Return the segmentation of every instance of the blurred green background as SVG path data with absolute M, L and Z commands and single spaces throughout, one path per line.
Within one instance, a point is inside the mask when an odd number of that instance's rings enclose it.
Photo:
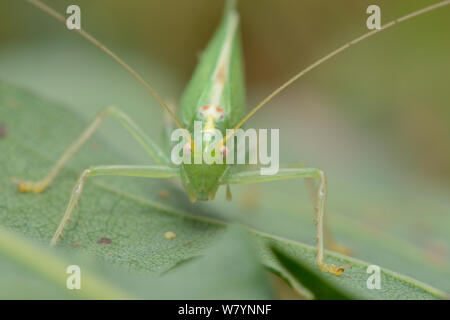
M 281 163 L 302 161 L 321 168 L 328 173 L 330 224 L 337 238 L 355 250 L 355 256 L 417 278 L 445 290 L 450 290 L 449 270 L 450 212 L 450 112 L 448 83 L 450 79 L 450 8 L 444 8 L 409 21 L 353 47 L 305 77 L 267 105 L 248 123 L 249 127 L 280 128 Z M 105 105 L 114 104 L 123 109 L 154 138 L 161 134 L 163 112 L 147 93 L 120 67 L 91 44 L 24 1 L 2 0 L 0 4 L 0 80 L 27 87 L 42 95 L 60 101 L 88 120 Z M 58 1 L 45 2 L 62 13 L 69 4 L 78 4 L 82 11 L 82 26 L 140 72 L 164 98 L 176 104 L 203 48 L 214 31 L 221 16 L 223 1 L 192 0 L 128 1 Z M 249 109 L 294 74 L 337 47 L 366 32 L 366 8 L 375 1 L 358 0 L 344 1 L 245 0 L 239 3 L 243 39 Z M 299 181 L 275 183 L 252 188 L 238 187 L 233 189 L 237 205 L 247 212 L 248 223 L 264 231 L 313 244 L 314 237 L 311 206 Z M 116 125 L 108 123 L 100 134 L 134 163 L 147 163 L 145 155 Z M 410 0 L 385 1 L 377 0 L 383 23 L 438 1 Z M 220 200 L 202 205 L 207 207 L 234 208 Z M 284 215 L 277 215 L 277 206 L 289 207 Z M 306 214 L 301 218 L 297 217 L 299 205 Z M 267 199 L 264 194 L 277 195 Z

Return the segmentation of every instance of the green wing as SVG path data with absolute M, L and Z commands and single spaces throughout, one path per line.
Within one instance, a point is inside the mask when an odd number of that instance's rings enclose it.
M 210 98 L 213 85 L 213 80 L 215 71 L 227 42 L 231 41 L 230 55 L 228 61 L 228 70 L 221 98 L 221 102 L 220 106 L 225 110 L 225 121 L 227 127 L 232 127 L 242 118 L 245 112 L 245 94 L 243 64 L 239 31 L 239 24 L 236 28 L 230 27 L 230 24 L 235 24 L 239 14 L 235 11 L 235 0 L 227 1 L 227 3 L 222 21 L 203 53 L 191 79 L 181 98 L 179 113 L 179 117 L 185 127 L 190 128 L 199 107 L 211 103 Z

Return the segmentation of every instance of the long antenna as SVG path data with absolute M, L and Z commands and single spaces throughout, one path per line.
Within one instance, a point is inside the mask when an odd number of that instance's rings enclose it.
M 91 35 L 82 29 L 75 29 L 76 32 L 96 46 L 117 62 L 137 80 L 154 98 L 168 113 L 175 122 L 177 126 L 183 130 L 187 134 L 185 130 L 170 108 L 167 106 L 161 98 L 151 86 L 135 71 L 127 64 L 109 49 L 95 38 Z M 27 0 L 27 1 L 56 19 L 63 23 L 66 21 L 64 17 L 56 11 L 50 7 L 38 0 Z
M 326 61 L 359 42 L 393 26 L 417 16 L 450 4 L 450 0 L 446 0 L 424 8 L 394 20 L 380 27 L 380 29 L 375 29 L 349 42 L 328 54 L 318 60 L 294 76 L 275 90 L 247 114 L 230 132 L 223 140 L 223 144 L 225 144 L 226 140 L 234 134 L 234 131 L 240 127 L 260 109 L 282 91 L 294 82 Z

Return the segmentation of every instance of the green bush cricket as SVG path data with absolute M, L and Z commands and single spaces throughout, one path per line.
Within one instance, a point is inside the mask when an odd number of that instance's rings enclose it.
M 187 147 L 195 155 L 197 145 L 191 138 L 195 121 L 201 121 L 204 130 L 218 129 L 225 138 L 219 142 L 204 143 L 200 151 L 202 155 L 219 145 L 224 157 L 227 151 L 226 142 L 235 138 L 226 129 L 238 130 L 255 113 L 288 86 L 310 71 L 349 47 L 383 30 L 422 14 L 450 4 L 450 0 L 440 2 L 390 22 L 351 41 L 318 60 L 280 86 L 255 107 L 246 115 L 244 79 L 239 31 L 239 16 L 236 10 L 236 0 L 227 0 L 221 24 L 206 48 L 182 97 L 177 117 L 147 82 L 129 66 L 96 39 L 82 29 L 74 30 L 99 48 L 121 65 L 151 94 L 168 113 L 178 128 L 182 129 L 188 141 Z M 315 204 L 317 243 L 316 263 L 320 270 L 338 275 L 345 271 L 342 267 L 325 263 L 323 254 L 324 240 L 324 217 L 327 194 L 327 182 L 325 173 L 321 169 L 301 165 L 281 167 L 276 175 L 262 175 L 258 169 L 236 170 L 236 166 L 224 163 L 174 165 L 169 155 L 142 131 L 126 114 L 114 107 L 108 107 L 100 112 L 82 133 L 62 155 L 52 169 L 42 180 L 35 182 L 21 181 L 18 185 L 19 192 L 42 192 L 49 186 L 67 162 L 98 129 L 107 115 L 118 119 L 142 146 L 157 164 L 146 166 L 101 166 L 91 167 L 83 171 L 73 189 L 65 213 L 51 241 L 51 245 L 56 245 L 81 195 L 87 178 L 100 175 L 129 176 L 165 179 L 179 177 L 191 201 L 202 200 L 213 200 L 218 189 L 222 185 L 227 186 L 227 197 L 232 198 L 228 187 L 232 184 L 246 184 L 297 178 L 305 178 Z M 38 0 L 26 0 L 60 21 L 65 23 L 64 17 Z M 318 180 L 318 185 L 314 184 L 314 179 Z

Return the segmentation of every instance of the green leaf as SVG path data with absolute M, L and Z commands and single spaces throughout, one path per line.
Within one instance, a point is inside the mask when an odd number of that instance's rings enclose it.
M 220 217 L 235 217 L 230 211 L 218 210 L 215 203 L 190 205 L 185 194 L 171 184 L 157 181 L 116 177 L 98 178 L 88 181 L 81 201 L 59 245 L 67 251 L 82 251 L 128 269 L 156 275 L 161 274 L 183 261 L 200 255 L 226 231 L 226 225 Z M 79 118 L 60 104 L 49 101 L 18 87 L 0 84 L 0 121 L 7 131 L 0 141 L 0 223 L 5 226 L 40 242 L 48 243 L 59 222 L 75 180 L 81 170 L 91 165 L 110 164 L 128 164 L 126 154 L 116 154 L 113 148 L 96 138 L 85 146 L 44 194 L 18 194 L 11 177 L 31 179 L 38 179 L 42 177 L 61 153 L 81 131 L 87 121 Z M 357 296 L 364 294 L 369 298 L 384 299 L 432 299 L 445 297 L 444 293 L 431 287 L 382 268 L 383 286 L 381 290 L 367 290 L 366 285 L 368 263 L 328 252 L 325 259 L 330 263 L 352 265 L 341 277 L 336 278 L 328 274 L 323 275 Z M 250 233 L 254 238 L 261 261 L 267 268 L 280 276 L 297 289 L 305 291 L 275 259 L 267 248 L 267 244 L 275 244 L 296 259 L 314 265 L 315 248 L 311 246 L 251 229 Z M 164 199 L 157 195 L 163 189 L 169 190 L 169 199 Z M 176 233 L 176 238 L 169 240 L 163 236 L 168 230 Z M 111 239 L 109 244 L 98 240 L 102 238 Z M 274 218 L 279 211 L 273 211 Z M 79 245 L 72 248 L 74 242 Z
M 79 253 L 67 253 L 37 245 L 15 234 L 0 227 L 0 289 L 0 299 L 58 299 L 73 298 L 80 299 L 129 299 L 134 298 L 161 299 L 268 299 L 272 297 L 271 290 L 262 266 L 258 263 L 254 249 L 249 242 L 248 235 L 236 228 L 231 230 L 205 252 L 204 256 L 189 262 L 182 268 L 176 268 L 161 277 L 125 272 L 104 263 L 98 263 Z M 67 290 L 66 281 L 71 274 L 66 273 L 67 267 L 75 264 L 80 268 L 81 290 Z
M 152 287 L 157 287 L 158 291 L 151 291 L 150 297 L 156 299 L 273 299 L 272 290 L 267 280 L 267 275 L 259 262 L 256 251 L 248 234 L 239 228 L 232 227 L 219 241 L 206 249 L 204 255 L 198 258 L 184 262 L 181 266 L 177 266 L 165 273 L 163 277 L 158 278 L 151 282 Z
M 76 265 L 80 266 L 80 259 L 64 259 L 48 249 L 38 245 L 33 244 L 26 240 L 0 227 L 0 270 L 2 274 L 0 281 L 2 290 L 0 290 L 0 298 L 5 299 L 22 299 L 26 298 L 31 299 L 84 298 L 93 299 L 97 298 L 110 299 L 121 299 L 132 298 L 128 294 L 113 285 L 99 279 L 99 277 L 82 267 L 82 290 L 69 290 L 65 288 L 66 280 L 69 275 L 66 273 L 67 267 L 75 264 L 72 262 L 77 261 Z
M 351 294 L 349 294 L 333 283 L 328 279 L 327 279 L 316 269 L 311 268 L 294 259 L 276 247 L 272 247 L 271 249 L 274 254 L 283 267 L 285 267 L 294 277 L 297 280 L 310 290 L 316 299 L 323 300 L 347 300 L 354 299 Z

